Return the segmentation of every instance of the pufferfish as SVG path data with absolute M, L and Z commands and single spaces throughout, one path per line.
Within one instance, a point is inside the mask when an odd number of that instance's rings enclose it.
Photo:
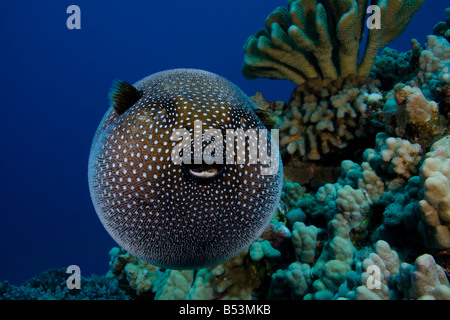
M 200 145 L 192 140 L 190 153 L 184 149 L 174 154 L 186 156 L 187 161 L 174 161 L 173 152 L 179 142 L 172 134 L 177 130 L 184 130 L 192 139 L 198 131 L 194 126 L 200 122 L 203 130 L 214 129 L 223 134 L 222 142 L 232 142 L 226 137 L 227 129 L 261 131 L 266 129 L 254 104 L 236 85 L 216 74 L 196 69 L 174 69 L 153 74 L 132 85 L 122 81 L 116 82 L 110 94 L 111 106 L 104 116 L 94 136 L 89 159 L 88 175 L 91 198 L 98 216 L 107 231 L 119 245 L 133 255 L 159 267 L 175 269 L 196 269 L 217 264 L 233 257 L 244 250 L 261 235 L 268 226 L 280 200 L 283 176 L 281 159 L 278 148 L 271 148 L 275 140 L 267 139 L 266 143 L 258 143 L 259 152 L 277 153 L 272 164 L 261 161 L 238 161 L 237 157 L 229 157 L 231 148 L 219 150 L 219 143 L 209 156 L 224 161 L 207 161 L 208 156 L 203 154 L 204 160 L 193 155 L 210 143 L 221 141 L 219 136 L 210 137 L 209 141 L 202 131 Z M 263 174 L 262 169 L 275 164 L 276 171 L 271 174 Z M 247 149 L 254 141 L 247 137 L 241 137 Z M 239 147 L 237 134 L 235 147 Z M 243 153 L 248 158 L 251 152 Z

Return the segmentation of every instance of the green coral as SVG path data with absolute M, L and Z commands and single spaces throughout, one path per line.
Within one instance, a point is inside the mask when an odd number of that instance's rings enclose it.
M 244 75 L 248 78 L 254 78 L 263 77 L 275 79 L 288 79 L 297 84 L 303 84 L 306 80 L 319 77 L 335 79 L 353 74 L 367 76 L 372 67 L 379 50 L 397 37 L 406 29 L 413 15 L 421 6 L 424 0 L 384 0 L 372 1 L 371 4 L 379 6 L 382 25 L 380 29 L 372 28 L 368 30 L 367 44 L 365 48 L 361 48 L 366 21 L 366 12 L 369 0 L 348 0 L 334 1 L 312 0 L 289 0 L 287 8 L 279 7 L 267 17 L 265 24 L 267 30 L 262 29 L 248 39 L 244 46 L 245 57 L 242 69 Z M 358 62 L 359 55 L 361 50 L 365 50 L 362 59 Z
M 436 35 L 445 37 L 449 42 L 450 40 L 450 8 L 448 8 L 445 10 L 446 18 L 445 22 L 442 21 L 435 25 L 434 28 L 434 34 Z

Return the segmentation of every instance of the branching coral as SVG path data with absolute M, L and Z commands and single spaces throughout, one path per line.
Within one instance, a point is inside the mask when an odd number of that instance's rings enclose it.
M 438 151 L 441 144 L 448 143 L 448 137 L 444 137 L 442 141 L 437 142 L 438 146 L 431 152 L 430 152 L 421 169 L 421 179 L 424 190 L 424 199 L 420 201 L 420 206 L 423 222 L 420 226 L 420 231 L 426 242 L 428 247 L 442 249 L 450 249 L 450 159 L 447 154 Z
M 317 237 L 319 229 L 314 226 L 305 226 L 305 224 L 301 222 L 296 222 L 293 226 L 292 237 L 292 241 L 294 245 L 297 260 L 309 265 L 313 265 L 315 261 L 316 247 Z
M 355 298 L 358 300 L 386 300 L 391 298 L 393 294 L 391 291 L 390 287 L 394 277 L 399 271 L 400 261 L 397 252 L 391 249 L 389 245 L 384 241 L 378 241 L 374 247 L 375 252 L 370 254 L 362 263 L 362 272 L 360 281 L 361 285 L 356 288 L 355 293 Z M 374 277 L 373 278 L 375 267 L 378 278 Z
M 422 49 L 418 41 L 414 39 L 412 41 L 412 49 L 407 52 L 403 52 L 399 53 L 397 50 L 387 47 L 385 47 L 379 55 L 375 59 L 374 65 L 370 74 L 381 81 L 381 89 L 386 90 L 391 90 L 397 83 L 410 81 L 417 73 L 419 65 L 419 59 Z
M 365 150 L 362 165 L 349 160 L 342 162 L 340 175 L 336 183 L 323 185 L 316 193 L 306 192 L 298 183 L 286 183 L 282 198 L 289 210 L 283 222 L 274 220 L 258 241 L 236 257 L 217 266 L 194 271 L 160 270 L 134 258 L 120 250 L 112 250 L 111 272 L 142 296 L 149 296 L 149 289 L 156 299 L 253 299 L 257 298 L 290 299 L 449 299 L 450 287 L 443 268 L 439 266 L 430 254 L 424 254 L 427 249 L 443 249 L 441 239 L 447 239 L 444 232 L 437 230 L 448 228 L 447 211 L 448 185 L 441 181 L 450 171 L 448 164 L 450 138 L 446 137 L 435 143 L 420 170 L 418 168 L 423 160 L 420 147 L 404 139 L 390 137 L 382 132 L 376 138 L 376 148 Z M 423 210 L 425 202 L 431 209 L 432 215 Z M 269 291 L 261 295 L 259 289 L 268 287 Z
M 294 155 L 303 160 L 319 160 L 326 156 L 337 152 L 348 146 L 351 140 L 371 134 L 367 118 L 372 114 L 367 105 L 375 102 L 383 98 L 375 84 L 365 78 L 355 77 L 350 77 L 345 80 L 341 79 L 333 80 L 324 80 L 320 79 L 312 80 L 296 88 L 286 109 L 277 113 L 283 122 L 279 125 L 280 135 L 280 147 L 283 154 Z
M 407 263 L 402 263 L 400 267 L 400 272 L 396 279 L 397 286 L 401 289 L 405 297 L 409 299 L 444 300 L 450 300 L 450 287 L 449 282 L 442 267 L 436 264 L 434 258 L 428 253 L 417 258 L 414 265 L 411 265 Z
M 418 257 L 415 261 L 413 265 L 401 261 L 396 251 L 392 250 L 388 244 L 384 241 L 378 241 L 374 246 L 374 252 L 359 252 L 363 255 L 361 262 L 356 262 L 356 271 L 348 272 L 346 280 L 339 289 L 338 297 L 347 299 L 368 300 L 409 299 L 421 299 L 446 300 L 450 299 L 450 286 L 443 269 L 435 261 L 431 255 L 427 254 Z
M 164 275 L 157 284 L 156 289 L 155 299 L 162 300 L 177 300 L 186 299 L 193 281 L 193 270 L 175 270 L 167 269 Z
M 411 85 L 417 86 L 421 88 L 425 95 L 429 98 L 433 97 L 436 89 L 450 84 L 450 45 L 448 40 L 442 37 L 431 35 L 427 36 L 427 44 L 426 49 L 421 52 L 419 63 L 419 70 L 417 78 L 411 82 Z
M 406 28 L 415 12 L 421 7 L 423 0 L 386 0 L 372 1 L 371 5 L 377 5 L 380 10 L 381 28 L 369 28 L 367 42 L 361 62 L 358 61 L 366 23 L 366 12 L 369 4 L 368 0 L 327 1 L 315 0 L 290 0 L 287 8 L 279 7 L 267 17 L 265 23 L 267 30 L 262 29 L 248 39 L 244 46 L 245 56 L 243 67 L 243 74 L 249 78 L 264 77 L 278 79 L 288 79 L 297 84 L 303 84 L 306 80 L 319 77 L 335 79 L 340 76 L 345 77 L 351 74 L 368 75 L 379 49 L 399 36 Z
M 404 139 L 390 137 L 384 133 L 379 133 L 376 138 L 376 150 L 372 149 L 366 149 L 364 153 L 364 159 L 376 170 L 381 170 L 390 175 L 403 179 L 408 179 L 416 173 L 417 169 L 417 164 L 421 161 L 422 147 L 418 144 L 413 144 L 409 141 Z

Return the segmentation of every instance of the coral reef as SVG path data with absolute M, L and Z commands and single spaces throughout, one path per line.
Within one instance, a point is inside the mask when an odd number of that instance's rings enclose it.
M 244 71 L 248 77 L 288 78 L 298 84 L 288 104 L 281 101 L 267 102 L 260 92 L 252 98 L 254 103 L 273 120 L 274 127 L 280 129 L 280 146 L 284 161 L 288 162 L 284 170 L 285 180 L 278 209 L 269 226 L 258 239 L 234 258 L 217 265 L 197 270 L 177 270 L 160 268 L 136 258 L 121 248 L 111 248 L 109 270 L 106 275 L 82 278 L 82 289 L 76 292 L 66 289 L 66 270 L 51 270 L 17 287 L 6 282 L 0 283 L 1 299 L 216 299 L 397 300 L 401 299 L 450 300 L 450 136 L 448 130 L 448 116 L 450 101 L 450 87 L 448 74 L 450 45 L 443 36 L 448 33 L 441 23 L 435 30 L 437 35 L 429 36 L 423 49 L 416 40 L 412 40 L 412 50 L 404 54 L 386 48 L 376 60 L 372 72 L 381 84 L 364 76 L 349 75 L 356 72 L 366 75 L 380 46 L 388 40 L 386 31 L 370 31 L 365 57 L 359 65 L 353 60 L 360 50 L 364 1 L 342 1 L 290 0 L 288 8 L 279 8 L 265 20 L 268 31 L 262 30 L 247 41 Z M 387 16 L 388 29 L 397 28 L 390 39 L 396 37 L 407 24 L 422 1 L 378 1 Z
M 417 40 L 412 40 L 412 50 L 403 54 L 386 47 L 378 57 L 379 50 L 403 32 L 414 14 L 421 6 L 423 1 L 375 1 L 370 4 L 379 6 L 383 22 L 381 29 L 369 28 L 366 47 L 362 48 L 361 41 L 365 26 L 368 1 L 340 1 L 335 3 L 313 0 L 289 0 L 287 8 L 279 7 L 266 18 L 266 27 L 248 39 L 244 47 L 245 55 L 242 73 L 249 78 L 263 77 L 288 79 L 298 85 L 291 96 L 289 103 L 265 101 L 260 92 L 252 98 L 257 106 L 277 119 L 275 127 L 280 130 L 280 147 L 283 157 L 286 180 L 294 182 L 299 182 L 308 189 L 315 189 L 336 179 L 339 174 L 336 169 L 344 159 L 360 160 L 364 149 L 372 147 L 371 143 L 378 132 L 385 131 L 392 137 L 407 140 L 413 145 L 419 144 L 422 150 L 427 150 L 433 142 L 446 133 L 448 126 L 448 111 L 450 104 L 450 86 L 446 87 L 448 78 L 448 42 L 444 37 L 430 36 L 424 49 Z M 374 81 L 367 77 L 369 73 L 378 79 Z M 363 49 L 362 59 L 357 60 Z M 383 155 L 388 157 L 388 150 Z
M 378 84 L 365 78 L 351 76 L 345 79 L 329 80 L 316 79 L 311 80 L 297 87 L 291 97 L 290 102 L 286 105 L 280 101 L 274 102 L 266 102 L 260 92 L 252 99 L 257 106 L 270 112 L 279 119 L 277 127 L 280 131 L 280 147 L 283 155 L 293 156 L 302 162 L 319 160 L 323 163 L 331 155 L 334 160 L 342 159 L 352 154 L 356 144 L 361 150 L 361 141 L 367 142 L 376 132 L 384 130 L 390 135 L 410 140 L 414 143 L 418 143 L 424 148 L 429 147 L 435 137 L 442 136 L 448 128 L 445 107 L 445 101 L 450 99 L 446 94 L 450 87 L 442 87 L 443 82 L 435 89 L 442 92 L 443 102 L 438 105 L 435 101 L 428 99 L 419 87 L 413 87 L 400 83 L 395 86 L 391 92 L 384 93 L 378 88 Z M 406 82 L 419 85 L 418 81 L 423 73 L 417 69 L 418 77 L 413 77 L 414 72 L 404 76 L 404 80 L 414 79 Z M 443 74 L 445 69 L 439 69 L 441 74 L 440 78 L 447 79 Z M 428 88 L 430 81 L 421 85 Z M 423 50 L 421 56 L 425 55 Z
M 379 133 L 376 138 L 376 151 L 373 149 L 367 149 L 364 153 L 363 159 L 367 161 L 375 170 L 380 170 L 392 176 L 393 175 L 399 178 L 408 179 L 416 173 L 418 164 L 421 160 L 422 149 L 419 144 L 413 144 L 408 140 L 398 138 L 390 137 L 385 133 Z
M 449 42 L 450 40 L 450 8 L 448 8 L 445 10 L 446 16 L 447 14 L 446 21 L 444 22 L 442 21 L 438 23 L 434 26 L 434 34 L 436 35 L 445 37 Z
M 419 88 L 412 88 L 409 86 L 403 86 L 402 84 L 398 84 L 395 88 L 395 99 L 397 104 L 396 117 L 396 123 L 395 134 L 400 137 L 407 138 L 411 141 L 420 143 L 424 147 L 428 147 L 433 137 L 440 136 L 445 132 L 446 126 L 445 120 L 440 118 L 438 106 L 436 102 L 427 100 Z
M 444 300 L 450 300 L 450 289 L 449 282 L 444 271 L 440 266 L 436 264 L 432 256 L 428 254 L 426 254 L 417 258 L 413 266 L 403 262 L 400 266 L 399 276 L 395 279 L 398 287 L 401 289 L 405 297 L 409 299 Z
M 287 8 L 279 7 L 267 17 L 265 23 L 267 30 L 262 29 L 248 39 L 244 46 L 245 57 L 242 69 L 245 76 L 249 78 L 264 77 L 275 79 L 288 79 L 299 85 L 310 79 L 321 77 L 334 79 L 354 74 L 365 76 L 369 74 L 378 51 L 401 34 L 406 28 L 415 12 L 421 7 L 424 0 L 372 1 L 371 5 L 378 5 L 383 25 L 378 28 L 369 28 L 365 49 L 361 45 L 366 24 L 366 13 L 369 2 L 365 0 L 359 1 L 348 0 L 344 1 L 296 0 L 289 0 Z M 359 53 L 364 50 L 362 61 L 358 62 Z
M 127 300 L 132 298 L 124 287 L 119 284 L 119 279 L 106 276 L 101 276 L 93 275 L 87 278 L 81 276 L 81 288 L 69 290 L 66 285 L 68 275 L 65 268 L 59 269 L 51 269 L 46 271 L 41 274 L 30 279 L 20 286 L 16 286 L 11 284 L 6 281 L 0 283 L 0 300 Z
M 283 156 L 285 177 L 289 180 L 293 177 L 292 182 L 298 182 L 305 186 L 320 186 L 327 182 L 334 181 L 338 174 L 340 162 L 361 152 L 366 147 L 370 146 L 376 133 L 384 129 L 384 119 L 377 120 L 382 111 L 385 100 L 383 94 L 377 87 L 377 83 L 365 77 L 350 76 L 345 79 L 341 78 L 334 80 L 313 79 L 297 87 L 291 97 L 289 105 L 281 101 L 271 102 L 266 102 L 260 92 L 252 98 L 255 104 L 278 119 L 275 128 L 280 129 L 280 150 Z
M 111 257 L 110 272 L 123 283 L 128 285 L 141 297 L 154 297 L 154 299 L 169 300 L 189 299 L 196 300 L 207 300 L 220 298 L 225 299 L 251 299 L 253 291 L 260 283 L 258 276 L 252 266 L 247 261 L 252 256 L 257 262 L 265 257 L 271 259 L 280 257 L 280 252 L 273 248 L 268 241 L 254 242 L 251 247 L 232 259 L 213 267 L 201 269 L 197 271 L 189 270 L 174 270 L 170 269 L 162 270 L 132 256 L 122 249 L 114 248 L 110 253 Z M 140 278 L 139 282 L 134 280 Z
M 426 99 L 433 100 L 439 103 L 440 114 L 448 118 L 450 99 L 449 101 L 450 75 L 449 71 L 450 65 L 450 47 L 449 40 L 441 36 L 429 35 L 423 49 L 416 39 L 412 39 L 412 48 L 409 52 L 400 53 L 393 49 L 386 47 L 376 59 L 370 75 L 381 81 L 381 89 L 387 91 L 393 89 L 396 84 L 406 84 L 412 87 L 419 88 Z
M 63 271 L 57 276 L 41 276 L 45 281 L 30 281 L 19 288 L 3 283 L 0 287 L 3 299 L 101 299 L 111 297 L 123 299 L 315 299 L 450 299 L 450 287 L 447 277 L 448 257 L 442 249 L 448 249 L 448 220 L 450 135 L 435 142 L 429 152 L 424 155 L 420 146 L 400 138 L 390 137 L 385 133 L 378 133 L 374 149 L 365 149 L 361 165 L 349 160 L 342 162 L 337 182 L 324 185 L 315 192 L 306 192 L 299 184 L 287 182 L 282 193 L 282 205 L 262 237 L 237 256 L 219 265 L 198 270 L 182 270 L 162 269 L 134 257 L 121 248 L 113 248 L 110 252 L 110 269 L 105 276 L 84 280 L 82 292 L 73 296 L 65 286 Z M 442 259 L 443 268 L 436 262 Z
M 420 225 L 420 229 L 428 247 L 443 249 L 450 249 L 450 158 L 448 155 L 440 156 L 434 156 L 435 152 L 431 152 L 428 157 L 424 162 L 421 169 L 421 178 L 424 194 L 424 199 L 420 201 L 420 207 L 424 224 Z M 448 143 L 450 136 L 446 136 L 445 139 L 447 151 L 448 153 Z M 442 144 L 439 140 L 437 143 Z
M 424 156 L 421 146 L 404 139 L 389 136 L 385 133 L 379 133 L 376 138 L 375 148 L 365 150 L 361 165 L 349 160 L 341 162 L 339 181 L 325 185 L 314 192 L 306 192 L 299 184 L 287 182 L 282 193 L 282 201 L 285 207 L 277 214 L 270 227 L 261 238 L 238 256 L 217 266 L 194 271 L 160 270 L 116 248 L 111 251 L 111 273 L 135 291 L 137 296 L 159 299 L 417 299 L 450 299 L 450 287 L 445 270 L 432 255 L 435 249 L 444 249 L 449 236 L 439 226 L 448 227 L 448 184 L 438 183 L 450 171 L 448 167 L 450 137 L 445 137 L 435 143 L 428 153 Z M 424 202 L 432 208 L 434 217 L 426 212 Z M 442 188 L 440 192 L 429 190 L 438 186 Z M 146 279 L 140 282 L 134 279 Z
M 419 60 L 419 70 L 416 78 L 410 84 L 413 86 L 420 87 L 426 97 L 433 98 L 436 94 L 436 90 L 439 88 L 450 84 L 450 45 L 448 40 L 443 37 L 432 35 L 427 36 L 427 42 L 426 49 L 421 52 Z
M 348 272 L 346 280 L 340 287 L 337 296 L 341 299 L 372 300 L 383 300 L 403 298 L 408 299 L 450 300 L 450 288 L 449 283 L 444 271 L 440 266 L 436 264 L 432 256 L 428 254 L 424 254 L 416 259 L 413 265 L 405 262 L 401 262 L 396 251 L 392 250 L 388 244 L 384 241 L 379 241 L 374 245 L 373 252 L 364 252 L 356 263 L 356 271 Z M 375 274 L 372 270 L 377 270 Z M 374 276 L 376 273 L 378 277 Z
M 336 80 L 324 80 L 320 79 L 312 80 L 297 87 L 291 97 L 289 104 L 286 108 L 275 114 L 281 118 L 281 123 L 278 127 L 280 131 L 280 144 L 281 150 L 290 155 L 296 155 L 299 159 L 310 160 L 320 160 L 325 156 L 331 154 L 336 158 L 336 152 L 346 147 L 352 139 L 360 138 L 369 134 L 367 119 L 369 115 L 367 104 L 382 98 L 376 86 L 365 78 L 349 77 L 345 81 L 341 78 Z
M 396 84 L 401 82 L 404 83 L 409 81 L 416 76 L 418 72 L 420 55 L 423 49 L 422 48 L 417 40 L 413 39 L 412 42 L 412 49 L 407 52 L 398 52 L 397 50 L 387 47 L 384 48 L 379 55 L 375 58 L 374 65 L 370 73 L 371 76 L 379 80 L 381 84 L 380 89 L 387 91 L 391 90 Z

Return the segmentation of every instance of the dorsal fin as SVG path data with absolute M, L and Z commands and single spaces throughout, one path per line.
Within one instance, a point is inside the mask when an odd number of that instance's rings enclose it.
M 120 115 L 130 108 L 133 105 L 142 97 L 144 91 L 140 91 L 130 84 L 124 81 L 120 80 L 116 80 L 113 84 L 109 94 L 109 98 L 115 111 Z

